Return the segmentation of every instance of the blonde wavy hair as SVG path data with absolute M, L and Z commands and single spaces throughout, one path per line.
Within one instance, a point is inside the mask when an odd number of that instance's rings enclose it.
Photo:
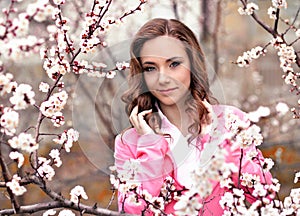
M 146 116 L 146 120 L 152 129 L 156 132 L 158 132 L 161 126 L 161 120 L 158 114 L 155 104 L 159 104 L 154 96 L 150 93 L 144 80 L 142 64 L 141 63 L 140 52 L 145 42 L 160 36 L 169 36 L 180 40 L 184 45 L 190 61 L 191 66 L 190 68 L 191 72 L 190 95 L 185 102 L 187 106 L 186 112 L 192 117 L 193 123 L 189 126 L 188 130 L 192 135 L 189 140 L 189 142 L 201 133 L 201 121 L 208 119 L 208 111 L 202 102 L 205 98 L 210 103 L 216 103 L 217 101 L 212 95 L 209 88 L 209 84 L 205 61 L 205 56 L 194 34 L 186 25 L 179 21 L 174 19 L 165 19 L 157 18 L 149 21 L 141 27 L 135 36 L 131 44 L 130 51 L 131 60 L 130 61 L 130 70 L 128 78 L 129 89 L 122 95 L 122 99 L 126 104 L 126 111 L 129 116 L 133 109 L 137 104 L 140 112 L 144 110 L 152 109 L 152 113 Z

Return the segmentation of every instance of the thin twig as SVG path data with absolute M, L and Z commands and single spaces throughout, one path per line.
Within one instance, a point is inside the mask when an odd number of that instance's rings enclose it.
M 241 174 L 242 165 L 243 155 L 243 148 L 241 148 L 240 165 L 239 163 L 238 181 L 238 189 L 240 189 L 240 184 L 241 178 L 240 180 Z
M 276 13 L 276 17 L 274 25 L 274 31 L 277 35 L 278 33 L 278 26 L 280 14 L 280 10 L 281 9 L 277 8 Z

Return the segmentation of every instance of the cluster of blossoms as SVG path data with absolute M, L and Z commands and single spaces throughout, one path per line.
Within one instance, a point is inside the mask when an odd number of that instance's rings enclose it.
M 118 188 L 119 192 L 126 195 L 126 201 L 137 206 L 144 204 L 146 209 L 150 210 L 155 215 L 160 215 L 165 214 L 164 209 L 165 205 L 172 201 L 176 201 L 174 207 L 176 215 L 198 215 L 201 210 L 209 200 L 204 201 L 212 192 L 214 182 L 220 182 L 220 187 L 225 189 L 225 193 L 221 196 L 220 205 L 224 210 L 223 215 L 252 215 L 256 216 L 263 215 L 298 215 L 300 212 L 299 189 L 292 189 L 290 195 L 283 200 L 285 201 L 276 200 L 276 195 L 280 189 L 279 181 L 274 177 L 268 182 L 261 177 L 255 174 L 244 172 L 240 172 L 238 165 L 231 162 L 226 161 L 226 155 L 230 152 L 218 145 L 214 152 L 213 156 L 205 163 L 199 163 L 191 173 L 192 184 L 190 188 L 176 189 L 173 179 L 169 176 L 165 178 L 164 183 L 161 189 L 159 196 L 155 197 L 142 189 L 140 183 L 134 179 L 141 171 L 139 161 L 131 159 L 123 164 L 122 171 L 117 172 L 115 167 L 111 167 L 112 173 L 110 179 L 114 188 Z M 227 138 L 232 140 L 231 150 L 238 148 L 249 150 L 247 157 L 240 156 L 243 163 L 254 160 L 259 160 L 257 148 L 262 142 L 262 136 L 260 133 L 260 128 L 249 121 L 244 121 L 238 116 L 231 112 L 227 112 L 225 122 L 226 128 L 231 134 Z M 269 158 L 264 158 L 260 162 L 262 173 L 268 173 L 274 164 L 273 160 Z M 295 184 L 300 180 L 300 171 L 295 176 Z M 248 197 L 257 200 L 250 204 L 248 202 Z M 269 114 L 269 110 L 264 109 L 264 115 Z M 211 137 L 212 142 L 219 140 Z M 235 176 L 239 177 L 236 184 Z
M 51 150 L 48 156 L 43 156 L 39 150 L 41 140 L 40 136 L 53 135 L 53 133 L 41 133 L 40 129 L 43 121 L 48 118 L 56 128 L 64 125 L 65 121 L 62 111 L 67 103 L 68 95 L 64 89 L 64 82 L 61 81 L 64 76 L 71 72 L 78 74 L 85 73 L 91 76 L 113 78 L 117 72 L 128 68 L 129 64 L 125 62 L 117 62 L 113 70 L 106 70 L 107 65 L 97 62 L 89 63 L 84 60 L 77 60 L 78 55 L 95 52 L 97 47 L 106 47 L 105 32 L 113 24 L 120 24 L 122 19 L 140 9 L 127 11 L 119 18 L 113 18 L 106 15 L 112 1 L 102 0 L 93 1 L 91 10 L 87 13 L 82 12 L 80 7 L 80 14 L 72 20 L 64 16 L 62 10 L 76 7 L 79 1 L 64 5 L 66 0 L 38 0 L 22 4 L 22 0 L 11 0 L 7 8 L 1 11 L 5 14 L 0 19 L 0 54 L 1 58 L 0 65 L 0 97 L 11 94 L 7 101 L 12 104 L 8 108 L 0 103 L 0 130 L 2 134 L 1 144 L 7 145 L 10 159 L 16 163 L 18 168 L 23 168 L 25 152 L 30 153 L 29 159 L 32 170 L 27 172 L 26 184 L 38 184 L 29 177 L 38 180 L 47 190 L 51 187 L 45 183 L 54 179 L 55 173 L 54 167 L 60 167 L 62 163 L 60 152 L 64 150 L 69 153 L 74 142 L 78 141 L 79 133 L 73 129 L 66 130 L 57 137 L 54 142 L 61 145 L 61 148 Z M 16 83 L 13 79 L 13 74 L 6 73 L 6 68 L 3 62 L 9 60 L 18 61 L 39 52 L 43 62 L 43 68 L 53 83 L 41 82 L 38 87 L 39 91 L 46 93 L 46 99 L 38 104 L 36 102 L 35 93 L 30 85 Z M 33 106 L 39 108 L 36 126 L 30 126 L 25 130 L 19 129 L 19 111 Z M 24 178 L 19 171 L 20 175 L 4 178 L 7 189 L 17 196 L 24 194 L 27 190 L 22 184 Z M 89 199 L 82 186 L 77 186 L 70 191 L 70 201 L 80 204 L 80 199 Z M 59 216 L 71 216 L 76 214 L 69 210 L 63 210 L 58 213 Z M 48 210 L 42 215 L 57 215 L 56 211 Z M 79 26 L 75 29 L 71 29 L 72 21 Z M 12 207 L 18 211 L 17 207 L 12 201 Z M 13 195 L 9 192 L 10 200 L 14 199 Z M 139 1 L 139 6 L 146 1 Z M 62 206 L 67 207 L 63 201 Z M 13 136 L 8 138 L 4 135 Z M 81 32 L 80 26 L 84 28 Z M 45 29 L 46 31 L 35 31 Z M 81 0 L 81 4 L 86 3 Z
M 21 133 L 17 136 L 13 137 L 13 138 L 8 140 L 8 142 L 13 149 L 18 149 L 23 150 L 29 153 L 33 152 L 38 149 L 39 145 L 32 136 L 33 135 L 25 133 Z
M 30 24 L 30 20 L 34 20 L 37 22 L 41 22 L 46 21 L 48 17 L 52 15 L 54 8 L 49 2 L 48 0 L 41 0 L 33 3 L 29 4 L 24 12 L 20 13 L 14 18 L 9 20 L 5 19 L 0 19 L 0 44 L 2 48 L 0 52 L 3 57 L 7 59 L 11 59 L 16 61 L 21 59 L 24 55 L 27 56 L 38 51 L 39 47 L 45 42 L 43 38 L 38 38 L 33 35 L 28 35 L 29 31 Z M 2 11 L 7 18 L 11 18 L 8 16 L 19 11 L 13 6 L 16 1 L 12 1 L 10 10 L 5 9 Z
M 286 0 L 272 0 L 272 3 L 273 7 L 278 8 L 287 8 L 287 4 Z
M 139 206 L 145 203 L 146 205 L 146 209 L 150 211 L 155 215 L 162 215 L 166 204 L 174 200 L 178 200 L 179 198 L 186 189 L 178 190 L 174 185 L 174 179 L 169 176 L 166 177 L 160 191 L 160 196 L 153 196 L 145 189 L 141 188 L 141 184 L 137 180 L 137 175 L 142 172 L 139 161 L 130 159 L 130 160 L 125 162 L 122 168 L 122 172 L 117 172 L 115 166 L 109 167 L 112 172 L 110 176 L 110 181 L 114 189 L 118 189 L 120 193 L 126 194 L 126 201 L 134 205 Z
M 107 45 L 106 42 L 101 40 L 101 35 L 105 29 L 106 30 L 109 26 L 109 25 L 114 23 L 114 19 L 110 17 L 103 19 L 103 16 L 104 8 L 107 7 L 107 1 L 103 0 L 99 0 L 101 1 L 95 1 L 93 6 L 93 10 L 88 13 L 85 14 L 85 20 L 84 27 L 85 27 L 81 33 L 81 38 L 80 49 L 81 47 L 83 53 L 85 53 L 94 52 L 99 45 L 104 47 Z
M 272 44 L 274 48 L 278 50 L 278 54 L 280 61 L 280 66 L 284 73 L 283 77 L 286 83 L 286 84 L 291 85 L 295 87 L 297 86 L 297 81 L 299 74 L 296 74 L 293 69 L 292 64 L 296 62 L 296 56 L 294 48 L 291 46 L 286 45 L 281 37 L 277 37 L 277 38 L 272 39 L 271 44 Z
M 249 15 L 253 14 L 254 11 L 259 9 L 258 5 L 252 2 L 250 3 L 249 3 L 244 7 L 240 7 L 238 10 L 238 12 L 242 15 Z
M 249 51 L 244 52 L 243 55 L 238 57 L 237 61 L 236 61 L 239 67 L 244 67 L 249 66 L 253 59 L 258 59 L 261 55 L 265 54 L 266 50 L 259 46 L 258 46 L 254 48 L 253 48 Z
M 63 164 L 62 163 L 60 156 L 60 153 L 58 149 L 52 149 L 50 153 L 49 152 L 49 156 L 53 159 L 54 166 L 55 164 L 58 168 L 59 167 Z
M 26 109 L 30 103 L 30 105 L 36 104 L 34 98 L 35 94 L 32 90 L 32 88 L 30 85 L 26 84 L 20 84 L 20 85 L 16 87 L 13 91 L 13 96 L 9 98 L 10 102 L 15 106 L 13 108 L 16 110 Z
M 44 116 L 51 118 L 54 116 L 59 116 L 61 115 L 56 113 L 60 112 L 63 109 L 66 103 L 67 103 L 68 95 L 65 90 L 60 92 L 54 93 L 48 100 L 43 102 L 40 107 L 40 110 Z
M 51 165 L 51 160 L 43 157 L 39 157 L 38 160 L 38 165 L 37 174 L 42 178 L 44 178 L 50 181 L 52 180 L 55 174 L 55 172 L 52 166 Z
M 66 152 L 70 152 L 71 147 L 73 146 L 73 142 L 74 142 L 78 141 L 79 135 L 78 131 L 77 131 L 72 128 L 67 131 L 65 131 L 57 138 L 53 139 L 54 142 L 63 146 L 66 151 Z
M 23 195 L 26 191 L 27 191 L 25 187 L 20 185 L 20 182 L 21 178 L 16 174 L 15 174 L 12 179 L 12 180 L 6 183 L 7 187 L 9 187 L 13 193 L 17 196 Z
M 48 49 L 44 47 L 40 49 L 40 57 L 45 60 L 44 61 L 43 67 L 45 70 L 49 78 L 55 81 L 62 76 L 71 71 L 71 68 L 69 62 L 65 57 L 63 53 L 64 53 L 67 48 L 68 50 L 66 43 L 64 39 L 64 34 L 57 34 L 59 35 L 55 38 L 57 41 L 57 47 L 54 47 L 54 46 L 49 49 Z M 57 33 L 55 32 L 55 30 L 53 34 Z

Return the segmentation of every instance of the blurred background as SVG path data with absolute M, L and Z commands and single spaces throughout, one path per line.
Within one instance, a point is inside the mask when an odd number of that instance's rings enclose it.
M 291 188 L 298 186 L 293 183 L 295 171 L 299 171 L 300 159 L 300 125 L 299 120 L 293 119 L 291 111 L 282 116 L 276 110 L 276 106 L 280 101 L 291 107 L 296 106 L 299 97 L 289 92 L 289 88 L 283 81 L 277 53 L 269 46 L 267 54 L 252 62 L 248 68 L 241 68 L 233 63 L 245 51 L 257 46 L 265 46 L 273 37 L 266 32 L 248 16 L 242 16 L 236 11 L 241 5 L 239 1 L 223 0 L 166 0 L 162 1 L 150 0 L 138 12 L 125 18 L 124 23 L 110 27 L 103 36 L 109 46 L 99 49 L 96 53 L 78 57 L 91 62 L 101 62 L 107 64 L 109 68 L 114 68 L 116 62 L 129 61 L 129 47 L 131 39 L 140 26 L 150 19 L 157 17 L 178 19 L 182 21 L 194 31 L 200 42 L 207 57 L 207 63 L 213 93 L 220 103 L 236 106 L 247 112 L 254 111 L 261 106 L 270 107 L 271 115 L 259 121 L 264 137 L 264 144 L 260 147 L 265 157 L 270 157 L 277 163 L 272 170 L 273 175 L 279 179 L 282 186 L 280 198 L 288 194 Z M 84 203 L 91 205 L 98 202 L 98 207 L 106 207 L 114 197 L 112 204 L 109 208 L 116 211 L 116 196 L 111 189 L 109 181 L 109 166 L 113 165 L 114 141 L 115 136 L 129 126 L 123 103 L 120 98 L 126 87 L 126 71 L 117 73 L 114 79 L 107 79 L 69 74 L 64 77 L 65 87 L 69 94 L 68 103 L 64 110 L 66 124 L 58 129 L 53 129 L 51 122 L 43 125 L 42 131 L 61 131 L 73 127 L 80 132 L 80 139 L 73 147 L 70 153 L 64 153 L 62 157 L 63 163 L 62 167 L 56 169 L 56 176 L 49 184 L 56 192 L 60 191 L 65 197 L 69 197 L 69 190 L 78 185 L 84 186 L 89 197 Z M 43 68 L 43 64 L 38 53 L 20 61 L 12 61 L 6 60 L 6 65 L 19 83 L 30 83 L 37 93 L 40 81 L 51 83 Z M 89 0 L 76 0 L 66 3 L 62 8 L 65 16 L 69 17 L 75 42 L 79 40 L 82 15 L 88 11 L 93 1 Z M 124 12 L 134 8 L 138 5 L 139 1 L 130 0 L 125 1 L 115 0 L 109 10 L 109 16 L 120 17 Z M 28 186 L 26 190 L 32 189 L 33 193 L 27 193 L 19 199 L 26 204 L 30 204 L 40 201 L 48 201 L 47 197 L 36 188 Z M 24 111 L 18 131 L 35 124 L 37 117 L 35 108 Z M 260 8 L 257 14 L 266 24 L 272 26 L 273 22 L 267 14 L 267 10 L 271 5 L 271 1 L 267 0 L 256 1 Z M 287 9 L 280 10 L 282 18 L 292 20 L 295 16 L 300 5 L 299 1 L 289 0 Z M 40 23 L 32 23 L 32 34 L 46 35 L 45 27 L 52 21 L 50 19 Z M 52 141 L 52 137 L 44 138 L 40 154 L 47 154 L 55 145 Z M 4 190 L 0 195 L 0 208 L 6 208 L 10 203 Z M 38 104 L 46 96 L 38 92 L 35 98 Z M 288 27 L 280 22 L 278 30 L 283 31 Z M 0 1 L 1 8 L 7 7 L 8 1 Z M 299 16 L 294 26 L 300 26 Z M 19 6 L 25 8 L 29 1 Z M 299 43 L 294 45 L 300 50 Z M 26 168 L 22 171 L 26 174 Z

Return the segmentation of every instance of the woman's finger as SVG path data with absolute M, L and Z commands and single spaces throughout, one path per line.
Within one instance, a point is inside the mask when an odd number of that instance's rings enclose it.
M 137 126 L 138 122 L 137 118 L 138 110 L 138 106 L 135 106 L 132 111 L 129 117 L 130 122 L 132 123 L 134 127 Z

